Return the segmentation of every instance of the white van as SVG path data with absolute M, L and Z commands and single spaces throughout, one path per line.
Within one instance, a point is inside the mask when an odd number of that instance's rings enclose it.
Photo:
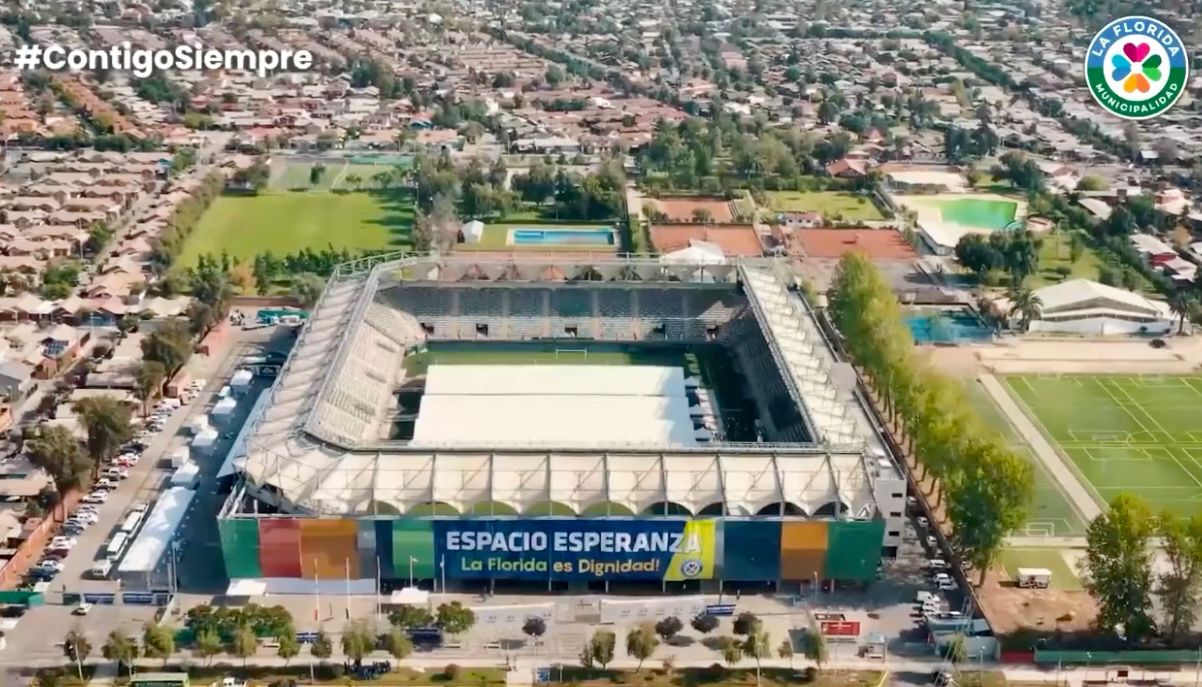
M 90 571 L 92 577 L 98 579 L 104 579 L 108 577 L 113 565 L 113 561 L 107 558 L 95 561 Z

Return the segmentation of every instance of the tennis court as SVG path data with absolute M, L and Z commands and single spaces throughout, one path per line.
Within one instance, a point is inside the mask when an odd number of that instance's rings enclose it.
M 1184 515 L 1202 512 L 1202 376 L 1157 376 L 1013 375 L 1004 378 L 1010 390 L 1047 437 L 1069 461 L 1103 505 L 1121 492 L 1136 493 L 1158 509 L 1167 509 Z

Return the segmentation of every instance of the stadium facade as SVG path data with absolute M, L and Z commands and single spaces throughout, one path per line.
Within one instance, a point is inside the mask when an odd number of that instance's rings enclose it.
M 812 313 L 783 263 L 766 258 L 719 265 L 665 265 L 653 259 L 602 257 L 588 260 L 506 256 L 502 258 L 394 255 L 343 264 L 332 278 L 249 430 L 239 480 L 218 517 L 230 590 L 309 593 L 318 588 L 369 590 L 380 579 L 386 587 L 433 579 L 436 588 L 511 581 L 561 587 L 579 583 L 625 583 L 708 589 L 721 582 L 760 583 L 786 588 L 822 580 L 865 582 L 875 579 L 880 559 L 899 545 L 907 485 L 855 392 L 854 372 L 834 358 Z M 481 367 L 478 374 L 508 388 L 471 389 L 476 373 L 422 377 L 448 394 L 410 412 L 397 401 L 414 381 L 405 360 L 446 342 L 551 346 L 566 354 L 599 344 L 633 352 L 656 346 L 721 347 L 732 356 L 757 415 L 753 440 L 732 441 L 721 420 L 722 399 L 668 368 L 648 383 L 630 375 L 564 374 L 533 379 Z M 600 432 L 563 430 L 581 411 L 615 419 Z M 416 414 L 417 434 L 397 439 L 397 421 Z M 484 416 L 488 401 L 511 410 L 502 423 Z M 615 395 L 647 405 L 653 418 L 638 417 Z M 551 413 L 523 422 L 509 405 Z M 456 418 L 445 410 L 459 406 L 475 409 Z

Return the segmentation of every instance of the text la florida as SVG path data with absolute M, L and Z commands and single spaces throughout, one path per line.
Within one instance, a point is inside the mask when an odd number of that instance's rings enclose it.
M 1147 35 L 1162 44 L 1171 57 L 1176 57 L 1181 48 L 1170 31 L 1155 22 L 1135 21 L 1123 21 L 1115 24 L 1111 30 L 1113 37 L 1099 36 L 1097 42 L 1099 47 L 1091 52 L 1095 57 L 1103 58 L 1108 48 L 1114 41 L 1131 34 Z

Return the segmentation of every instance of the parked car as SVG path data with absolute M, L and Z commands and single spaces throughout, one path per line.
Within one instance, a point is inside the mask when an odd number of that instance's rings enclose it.
M 142 513 L 147 512 L 149 504 L 145 502 L 137 502 L 132 504 L 130 508 L 130 512 L 137 512 Z
M 929 520 L 924 516 L 917 516 L 915 519 L 918 527 L 925 529 L 930 525 Z
M 52 570 L 56 572 L 62 572 L 65 567 L 64 563 L 60 560 L 50 558 L 46 558 L 39 562 L 36 567 L 40 569 L 48 570 Z
M 21 618 L 26 612 L 28 607 L 20 605 L 9 605 L 0 610 L 0 617 L 9 618 Z
M 63 536 L 54 536 L 50 542 L 50 546 L 57 548 L 63 546 L 72 547 L 79 543 L 75 537 Z
M 93 491 L 83 498 L 83 503 L 100 504 L 106 503 L 110 494 L 106 491 L 99 490 L 97 491 Z
M 928 568 L 932 570 L 945 570 L 950 567 L 948 563 L 942 559 L 936 558 L 928 560 Z
M 99 520 L 99 515 L 96 509 L 88 506 L 80 506 L 69 518 L 69 520 L 76 520 L 88 522 L 89 524 L 93 524 Z
M 103 471 L 102 475 L 109 480 L 123 480 L 129 477 L 129 472 L 127 468 L 119 467 L 110 467 Z
M 926 545 L 930 548 L 934 549 L 938 549 L 938 542 L 935 536 L 931 534 L 927 534 L 925 538 Z
M 84 602 L 81 603 L 73 609 L 72 614 L 79 616 L 87 616 L 94 605 L 90 603 Z
M 95 486 L 96 489 L 100 489 L 108 491 L 115 490 L 118 485 L 117 481 L 107 477 L 103 477 L 98 480 Z

